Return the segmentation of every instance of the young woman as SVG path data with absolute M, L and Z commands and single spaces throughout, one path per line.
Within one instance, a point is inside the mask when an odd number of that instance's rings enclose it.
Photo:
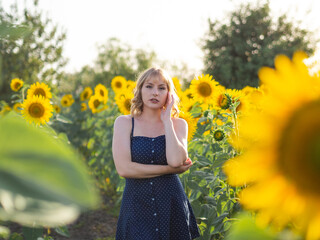
M 140 75 L 137 82 L 131 108 L 131 115 L 120 116 L 115 120 L 112 151 L 115 164 L 118 174 L 126 179 L 125 187 L 117 227 L 116 240 L 154 240 L 158 239 L 165 240 L 182 240 L 193 239 L 200 236 L 195 217 L 178 175 L 186 171 L 193 165 L 187 154 L 187 124 L 185 120 L 178 118 L 177 97 L 172 80 L 164 70 L 155 68 L 150 68 Z

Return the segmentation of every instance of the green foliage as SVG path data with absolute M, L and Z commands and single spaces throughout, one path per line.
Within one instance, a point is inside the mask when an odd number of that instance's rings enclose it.
M 87 173 L 87 169 L 81 161 L 81 156 L 68 144 L 64 135 L 57 134 L 53 129 L 47 126 L 39 128 L 33 125 L 28 124 L 23 118 L 12 111 L 0 119 L 0 160 L 1 158 L 0 167 L 0 219 L 14 221 L 26 226 L 59 226 L 63 223 L 69 223 L 75 219 L 83 209 L 96 207 L 98 203 L 98 197 L 92 186 L 92 182 Z
M 274 57 L 279 54 L 285 54 L 291 58 L 293 54 L 296 50 L 303 50 L 308 54 L 312 54 L 316 46 L 316 41 L 312 41 L 313 33 L 302 28 L 297 24 L 290 22 L 285 15 L 280 16 L 276 21 L 273 21 L 270 11 L 269 3 L 259 6 L 258 2 L 256 8 L 250 3 L 246 5 L 242 5 L 233 12 L 230 13 L 229 22 L 225 23 L 218 21 L 212 22 L 209 18 L 209 30 L 204 39 L 203 49 L 205 54 L 204 62 L 205 72 L 211 75 L 222 85 L 228 88 L 234 88 L 241 89 L 246 86 L 259 87 L 259 80 L 257 74 L 258 70 L 263 66 L 273 67 Z
M 58 81 L 62 78 L 62 68 L 67 61 L 62 58 L 63 44 L 66 37 L 65 33 L 58 29 L 58 26 L 53 24 L 51 20 L 43 16 L 43 14 L 37 10 L 37 1 L 34 1 L 31 8 L 19 9 L 17 2 L 13 3 L 9 11 L 5 12 L 0 3 L 0 18 L 1 26 L 0 43 L 1 73 L 1 77 L 3 84 L 0 84 L 0 93 L 1 99 L 8 101 L 10 98 L 10 83 L 12 79 L 17 77 L 30 84 L 37 81 L 44 81 L 50 84 L 53 80 Z

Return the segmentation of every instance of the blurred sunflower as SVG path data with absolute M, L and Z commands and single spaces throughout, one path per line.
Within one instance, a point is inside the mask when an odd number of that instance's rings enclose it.
M 172 80 L 175 88 L 177 92 L 177 93 L 182 92 L 181 85 L 179 79 L 177 77 L 173 77 Z
M 11 80 L 11 82 L 10 86 L 12 90 L 16 92 L 20 90 L 22 87 L 24 83 L 21 79 L 17 78 L 15 78 Z
M 234 102 L 239 102 L 239 104 L 236 108 L 236 112 L 238 113 L 245 114 L 249 112 L 251 108 L 252 107 L 248 98 L 241 90 L 231 89 L 227 89 L 225 92 L 226 95 L 231 99 L 231 103 L 234 104 L 236 103 Z
M 108 100 L 108 92 L 107 88 L 103 85 L 102 84 L 98 84 L 95 88 L 95 95 L 98 96 L 103 103 L 106 104 Z
M 29 122 L 33 122 L 37 125 L 44 124 L 49 121 L 50 117 L 52 116 L 53 108 L 51 104 L 49 99 L 44 97 L 41 95 L 32 95 L 28 98 L 23 101 L 22 105 L 22 109 L 23 108 L 21 112 L 24 118 Z
M 204 76 L 203 74 L 192 80 L 190 86 L 190 90 L 194 98 L 204 105 L 204 109 L 208 109 L 209 105 L 213 104 L 212 100 L 215 93 L 221 86 L 219 88 L 219 83 L 214 80 L 212 80 L 212 76 L 208 74 Z
M 74 100 L 72 94 L 68 94 L 64 95 L 61 99 L 61 106 L 66 107 L 70 107 L 74 102 Z
M 28 90 L 27 94 L 27 98 L 31 97 L 29 96 L 39 95 L 43 96 L 45 98 L 51 99 L 52 97 L 52 93 L 51 95 L 50 89 L 47 84 L 43 83 L 35 82 L 37 83 L 32 84 Z
M 111 82 L 111 86 L 113 90 L 115 93 L 115 94 L 119 93 L 119 92 L 127 87 L 127 82 L 125 78 L 121 76 L 117 76 L 113 78 Z
M 93 94 L 93 90 L 89 87 L 87 87 L 81 92 L 80 96 L 80 100 L 83 101 L 85 101 L 89 99 L 92 95 Z
M 196 102 L 194 99 L 190 99 L 185 97 L 184 98 L 183 97 L 179 103 L 179 110 L 185 112 L 189 112 L 191 111 L 193 106 L 194 106 Z
M 131 106 L 131 101 L 134 96 L 135 95 L 131 92 L 128 92 L 124 93 L 115 97 L 115 101 L 119 108 L 119 110 L 122 114 L 126 115 L 130 114 Z
M 60 113 L 61 112 L 61 108 L 57 105 L 53 105 L 54 110 L 56 113 Z
M 234 147 L 242 150 L 243 154 L 226 162 L 224 168 L 230 184 L 235 186 L 251 184 L 240 193 L 240 201 L 245 208 L 258 211 L 258 223 L 263 224 L 272 223 L 281 229 L 288 226 L 294 227 L 305 233 L 305 239 L 320 239 L 320 190 L 319 186 L 320 176 L 320 76 L 310 76 L 307 68 L 303 61 L 307 56 L 301 52 L 295 52 L 292 61 L 284 55 L 277 56 L 275 60 L 275 69 L 264 67 L 259 72 L 259 77 L 268 92 L 262 96 L 260 101 L 263 111 L 251 111 L 250 115 L 239 120 L 240 130 L 240 136 L 232 138 Z
M 128 79 L 127 84 L 126 88 L 127 86 L 127 91 L 128 91 L 133 93 L 134 89 L 136 86 L 136 82 L 134 81 L 129 80 Z
M 13 106 L 13 109 L 18 113 L 20 113 L 22 109 L 22 104 L 17 102 L 17 104 L 16 102 Z
M 11 111 L 13 109 L 9 106 L 7 105 L 3 107 L 0 112 L 0 115 L 3 115 Z
M 81 103 L 81 111 L 83 111 L 87 110 L 87 104 L 85 103 Z
M 88 103 L 89 107 L 94 115 L 94 113 L 98 113 L 106 109 L 107 107 L 107 105 L 104 105 L 102 100 L 101 102 L 101 97 L 96 95 L 92 95 L 94 96 L 91 96 Z
M 197 122 L 192 116 L 189 112 L 184 112 L 180 111 L 179 114 L 179 118 L 181 118 L 185 120 L 188 124 L 188 141 L 191 141 L 196 131 L 197 127 Z

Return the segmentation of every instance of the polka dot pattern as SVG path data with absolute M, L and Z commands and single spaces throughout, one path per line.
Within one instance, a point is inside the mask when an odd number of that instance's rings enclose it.
M 117 225 L 116 240 L 186 240 L 196 238 L 200 236 L 199 231 L 193 211 L 177 174 L 167 174 L 158 177 L 138 179 L 136 178 L 126 178 L 126 182 Z M 141 136 L 131 136 L 131 153 L 132 161 L 139 163 L 146 164 L 167 165 L 165 143 L 165 135 L 161 135 L 157 137 L 153 138 Z M 132 133 L 134 126 L 134 120 L 132 117 Z

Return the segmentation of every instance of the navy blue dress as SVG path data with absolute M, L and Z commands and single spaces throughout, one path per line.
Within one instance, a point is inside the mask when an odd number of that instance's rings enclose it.
M 187 240 L 196 238 L 200 236 L 199 231 L 193 211 L 177 174 L 167 174 L 156 177 L 139 179 L 135 178 L 126 178 L 126 182 L 117 225 L 116 240 Z M 132 117 L 131 148 L 131 155 L 132 161 L 143 164 L 168 165 L 166 158 L 165 135 L 161 135 L 157 137 L 153 138 L 142 136 L 133 136 L 134 120 Z

